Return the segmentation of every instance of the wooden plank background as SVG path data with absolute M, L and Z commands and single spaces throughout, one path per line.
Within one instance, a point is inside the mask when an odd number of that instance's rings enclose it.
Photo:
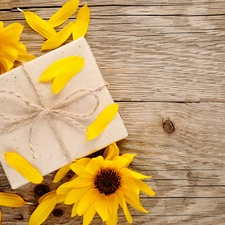
M 147 182 L 156 192 L 156 196 L 151 198 L 141 194 L 141 202 L 151 213 L 142 214 L 130 208 L 135 224 L 149 225 L 168 224 L 211 225 L 225 224 L 225 122 L 224 118 L 225 104 L 225 1 L 221 0 L 137 0 L 133 1 L 123 0 L 88 0 L 91 11 L 91 22 L 88 34 L 86 37 L 95 55 L 105 80 L 110 83 L 109 89 L 113 97 L 120 104 L 120 111 L 130 136 L 119 144 L 122 153 L 129 152 L 138 154 L 131 166 L 135 170 L 154 177 Z M 54 0 L 50 1 L 42 0 L 0 0 L 0 19 L 7 25 L 17 20 L 25 26 L 22 40 L 27 46 L 30 53 L 40 56 L 45 53 L 38 51 L 44 40 L 27 26 L 21 13 L 17 11 L 16 7 L 33 11 L 46 19 L 63 4 L 65 0 Z M 25 225 L 37 204 L 37 188 L 34 192 L 35 185 L 30 184 L 13 192 L 21 194 L 25 199 L 35 203 L 18 209 L 1 208 L 3 214 L 2 225 Z M 59 224 L 82 224 L 82 220 L 78 217 L 70 220 L 70 208 L 59 204 L 44 225 Z M 0 166 L 0 191 L 11 191 L 6 176 Z M 54 172 L 45 178 L 44 184 L 51 189 L 56 188 L 51 182 Z M 120 210 L 118 224 L 124 225 L 128 224 Z M 91 224 L 102 224 L 97 216 Z M 80 5 L 85 4 L 82 0 Z

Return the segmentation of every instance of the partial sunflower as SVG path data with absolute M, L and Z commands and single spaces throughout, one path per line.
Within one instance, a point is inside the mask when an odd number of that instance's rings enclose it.
M 21 58 L 26 58 L 27 52 L 26 48 L 20 41 L 20 36 L 23 30 L 23 26 L 22 25 L 18 23 L 14 23 L 4 27 L 4 23 L 0 21 L 0 72 L 1 74 L 8 71 L 13 68 L 15 60 L 16 61 L 20 61 Z M 33 59 L 34 57 L 33 56 L 29 59 Z
M 76 173 L 77 177 L 63 185 L 63 187 L 59 188 L 56 192 L 63 195 L 68 192 L 64 204 L 74 204 L 71 217 L 78 215 L 83 217 L 83 225 L 89 225 L 97 212 L 103 221 L 105 221 L 107 225 L 116 225 L 118 220 L 118 215 L 117 213 L 119 205 L 123 210 L 128 222 L 132 224 L 132 218 L 127 206 L 127 203 L 136 209 L 146 214 L 148 211 L 142 207 L 139 197 L 140 191 L 144 192 L 150 196 L 154 196 L 154 191 L 145 183 L 141 180 L 149 177 L 133 171 L 127 168 L 134 156 L 134 154 L 128 154 L 120 156 L 116 155 L 112 160 L 105 159 L 101 156 L 91 159 L 89 163 L 83 165 L 75 163 L 71 164 L 71 169 Z

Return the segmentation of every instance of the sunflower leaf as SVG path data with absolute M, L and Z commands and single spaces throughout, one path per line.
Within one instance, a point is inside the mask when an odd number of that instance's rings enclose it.
M 114 103 L 108 106 L 104 109 L 101 112 L 92 124 L 90 125 L 89 126 L 86 132 L 86 140 L 90 140 L 94 139 L 100 135 L 114 118 L 118 112 L 118 109 L 119 107 L 117 103 Z

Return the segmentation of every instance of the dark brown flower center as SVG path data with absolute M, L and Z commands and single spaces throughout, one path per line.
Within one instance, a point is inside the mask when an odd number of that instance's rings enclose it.
M 95 189 L 96 188 L 97 188 L 99 192 L 104 194 L 107 196 L 111 195 L 109 194 L 114 194 L 118 189 L 121 185 L 121 178 L 119 174 L 115 171 L 111 169 L 103 169 L 105 170 L 101 170 L 96 176 L 94 180 Z

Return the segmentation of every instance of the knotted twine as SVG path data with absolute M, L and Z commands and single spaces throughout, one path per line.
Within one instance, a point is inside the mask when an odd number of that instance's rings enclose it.
M 24 64 L 21 65 L 30 83 L 33 88 L 38 100 L 39 104 L 32 103 L 30 100 L 16 92 L 6 89 L 0 90 L 0 94 L 4 93 L 12 96 L 16 98 L 22 102 L 31 109 L 32 112 L 18 118 L 18 117 L 9 116 L 5 114 L 0 112 L 0 116 L 4 121 L 8 122 L 0 131 L 0 135 L 11 132 L 30 123 L 31 125 L 29 131 L 28 140 L 30 148 L 31 149 L 33 158 L 36 158 L 35 150 L 32 141 L 32 136 L 33 130 L 40 119 L 46 118 L 52 130 L 54 135 L 68 160 L 73 160 L 70 156 L 69 152 L 56 126 L 53 122 L 53 117 L 57 117 L 66 121 L 77 128 L 84 130 L 85 128 L 79 121 L 80 119 L 84 119 L 92 115 L 96 112 L 98 107 L 100 103 L 100 99 L 95 92 L 100 90 L 108 84 L 104 84 L 94 89 L 82 89 L 75 91 L 68 96 L 59 101 L 55 106 L 48 108 L 45 104 L 42 97 L 37 88 L 35 82 L 31 79 L 31 75 Z M 68 106 L 74 102 L 88 95 L 94 96 L 95 100 L 95 104 L 93 108 L 90 112 L 85 112 L 81 114 L 77 114 L 73 113 L 63 110 L 64 107 Z

